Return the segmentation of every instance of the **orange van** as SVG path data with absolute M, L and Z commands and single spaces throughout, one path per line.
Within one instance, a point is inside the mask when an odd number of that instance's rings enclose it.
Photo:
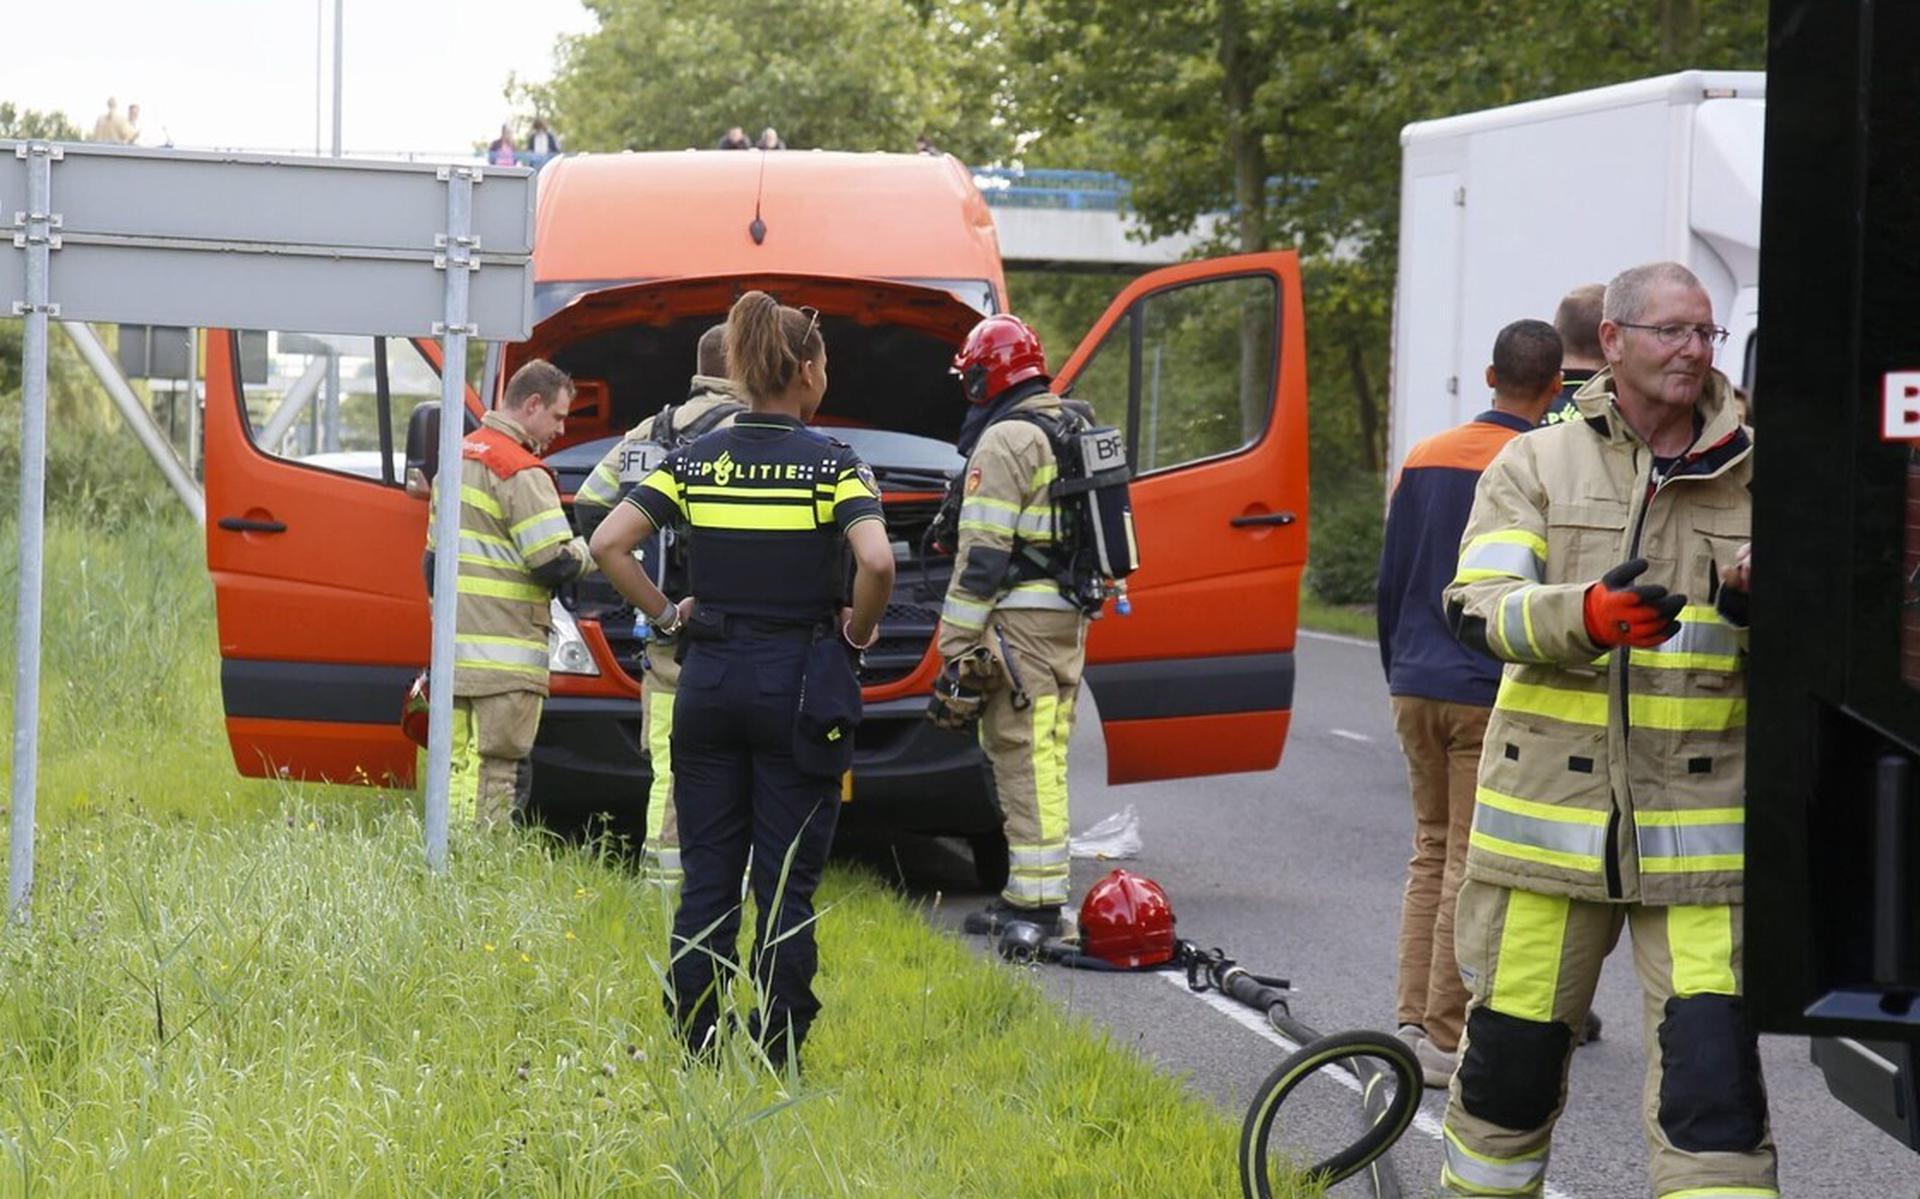
M 580 384 L 566 439 L 548 452 L 567 496 L 619 433 L 686 393 L 697 338 L 749 287 L 820 309 L 835 371 L 819 420 L 855 447 L 878 475 L 900 570 L 876 648 L 869 652 L 848 819 L 971 838 L 986 875 L 1003 859 L 990 778 L 977 745 L 921 719 L 937 664 L 933 635 L 951 561 L 926 553 L 921 538 L 960 459 L 952 448 L 965 405 L 947 370 L 954 349 L 977 318 L 1009 306 L 992 216 L 965 168 L 951 158 L 881 154 L 714 152 L 563 156 L 539 176 L 533 336 L 505 349 L 502 378 L 531 356 L 552 359 Z M 1272 768 L 1288 732 L 1299 577 L 1306 554 L 1307 436 L 1301 296 L 1296 256 L 1276 252 L 1183 264 L 1133 279 L 1057 371 L 1055 387 L 1084 399 L 1128 437 L 1142 566 L 1130 581 L 1131 614 L 1108 612 L 1092 626 L 1086 675 L 1107 741 L 1112 783 Z M 416 758 L 396 721 L 404 689 L 429 655 L 429 612 L 420 565 L 428 507 L 402 487 L 401 450 L 411 408 L 439 394 L 436 344 L 270 331 L 268 384 L 243 382 L 237 335 L 211 334 L 207 366 L 208 562 L 216 586 L 227 731 L 242 774 L 408 783 Z M 552 648 L 552 691 L 535 754 L 538 802 L 620 812 L 635 827 L 647 783 L 633 614 L 606 585 L 591 581 L 565 597 Z

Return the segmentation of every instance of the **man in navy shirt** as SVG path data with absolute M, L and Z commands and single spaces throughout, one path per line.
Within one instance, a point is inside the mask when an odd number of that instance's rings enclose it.
M 1389 505 L 1377 597 L 1380 651 L 1391 694 L 1396 730 L 1408 763 L 1415 829 L 1400 930 L 1396 1018 L 1401 1034 L 1421 1060 L 1427 1086 L 1444 1087 L 1455 1068 L 1468 995 L 1455 963 L 1453 930 L 1455 899 L 1464 869 L 1482 740 L 1501 674 L 1501 664 L 1459 644 L 1448 627 L 1440 598 L 1456 572 L 1461 542 L 1481 473 L 1510 439 L 1538 425 L 1561 388 L 1562 341 L 1552 324 L 1522 319 L 1500 330 L 1485 379 L 1493 389 L 1492 408 L 1465 424 L 1416 443 L 1403 462 Z

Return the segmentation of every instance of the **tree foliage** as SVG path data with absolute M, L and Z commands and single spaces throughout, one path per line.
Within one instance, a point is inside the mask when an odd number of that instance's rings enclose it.
M 927 131 L 938 145 L 970 161 L 992 161 L 1013 149 L 1014 130 L 1006 40 L 1001 31 L 999 5 L 988 0 L 797 0 L 772 7 L 752 0 L 585 0 L 599 20 L 598 30 L 562 41 L 556 75 L 549 85 L 521 89 L 524 97 L 552 120 L 575 150 L 710 148 L 728 127 L 740 124 L 751 138 L 770 125 L 794 148 L 911 151 L 916 135 Z
M 65 113 L 57 110 L 44 112 L 27 108 L 18 108 L 14 103 L 0 101 L 0 138 L 78 141 L 81 137 L 80 129 Z

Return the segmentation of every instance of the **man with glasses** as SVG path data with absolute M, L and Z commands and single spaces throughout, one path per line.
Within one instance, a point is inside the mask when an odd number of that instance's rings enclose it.
M 1592 999 L 1601 963 L 1627 925 L 1646 1001 L 1648 1071 L 1644 1117 L 1658 1199 L 1775 1199 L 1779 1193 L 1756 1037 L 1742 1006 L 1742 958 L 1746 601 L 1752 445 L 1734 410 L 1731 384 L 1711 364 L 1726 337 L 1697 278 L 1675 262 L 1625 270 L 1605 288 L 1599 341 L 1608 364 L 1576 393 L 1580 418 L 1513 439 L 1483 473 L 1446 603 L 1457 636 L 1507 662 L 1487 728 L 1455 930 L 1457 961 L 1471 994 L 1463 1053 L 1446 1108 L 1443 1184 L 1450 1195 L 1540 1195 L 1553 1128 L 1564 1105 L 1570 1050 Z

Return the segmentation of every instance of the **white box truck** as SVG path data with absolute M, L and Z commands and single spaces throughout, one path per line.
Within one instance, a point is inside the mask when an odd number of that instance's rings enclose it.
M 1415 441 L 1467 420 L 1489 405 L 1484 375 L 1495 335 L 1503 325 L 1526 316 L 1550 321 L 1561 296 L 1579 284 L 1606 281 L 1626 267 L 1657 260 L 1678 260 L 1697 273 L 1712 298 L 1715 320 L 1732 331 L 1715 364 L 1738 384 L 1749 381 L 1756 339 L 1765 74 L 1759 72 L 1690 71 L 1409 125 L 1402 130 L 1403 166 L 1389 427 L 1389 479 Z

